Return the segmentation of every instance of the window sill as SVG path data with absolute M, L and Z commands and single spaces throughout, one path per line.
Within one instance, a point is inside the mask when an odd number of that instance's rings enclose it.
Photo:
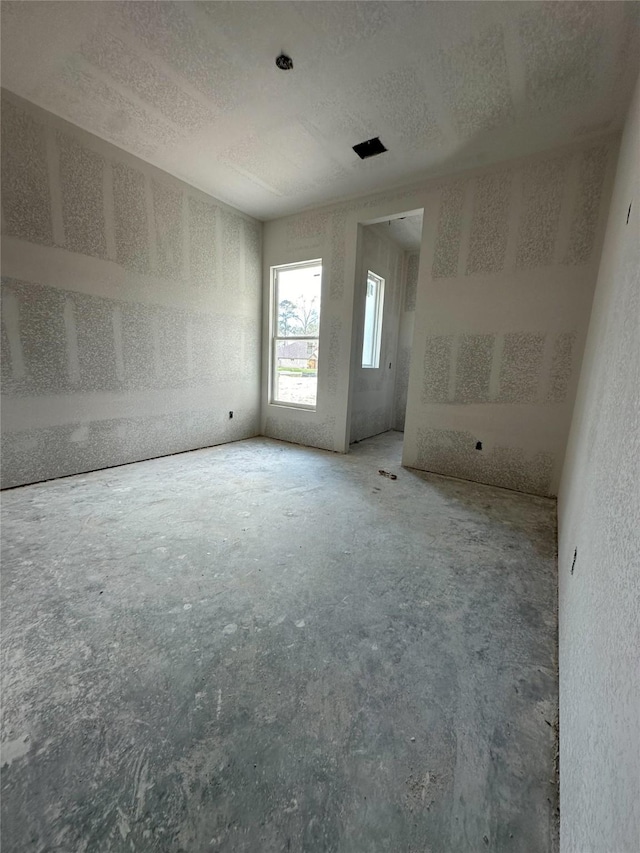
M 273 407 L 299 411 L 316 412 L 317 410 L 317 406 L 309 406 L 301 404 L 295 404 L 276 401 L 271 401 L 267 404 Z

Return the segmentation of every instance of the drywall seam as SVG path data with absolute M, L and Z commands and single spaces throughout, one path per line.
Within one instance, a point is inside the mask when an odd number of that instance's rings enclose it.
M 253 436 L 258 432 L 260 398 L 261 224 L 195 189 L 13 95 L 3 92 L 2 151 L 2 302 L 2 486 L 11 486 Z

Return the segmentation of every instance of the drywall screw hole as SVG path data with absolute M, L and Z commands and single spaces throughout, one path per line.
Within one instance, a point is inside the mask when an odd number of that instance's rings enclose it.
M 476 441 L 475 449 L 478 450 L 482 450 L 482 443 L 483 442 L 479 441 L 477 443 Z

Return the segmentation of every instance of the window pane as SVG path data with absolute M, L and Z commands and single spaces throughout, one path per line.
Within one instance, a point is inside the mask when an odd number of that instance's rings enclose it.
M 369 278 L 367 282 L 367 289 L 365 303 L 365 310 L 364 331 L 362 361 L 363 366 L 371 366 L 374 362 L 375 328 L 377 297 L 377 282 Z
M 289 341 L 279 339 L 275 341 L 274 390 L 274 401 L 296 405 L 316 406 L 317 393 L 318 338 L 310 338 L 303 340 L 293 340 Z
M 321 278 L 322 266 L 318 265 L 277 269 L 276 280 L 277 328 L 275 334 L 282 337 L 295 336 L 316 336 L 319 332 L 321 292 Z
M 377 368 L 379 363 L 381 344 L 381 331 L 383 314 L 384 280 L 369 271 L 367 280 L 365 300 L 362 363 L 362 367 Z
M 315 408 L 317 399 L 318 349 L 320 322 L 322 263 L 315 260 L 300 264 L 274 268 L 274 298 L 272 318 L 271 402 L 289 405 Z

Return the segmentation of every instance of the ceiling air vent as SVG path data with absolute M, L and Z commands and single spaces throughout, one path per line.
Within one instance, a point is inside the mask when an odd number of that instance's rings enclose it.
M 353 146 L 353 149 L 358 156 L 364 160 L 376 156 L 385 152 L 388 150 L 383 144 L 378 137 L 376 137 Z

